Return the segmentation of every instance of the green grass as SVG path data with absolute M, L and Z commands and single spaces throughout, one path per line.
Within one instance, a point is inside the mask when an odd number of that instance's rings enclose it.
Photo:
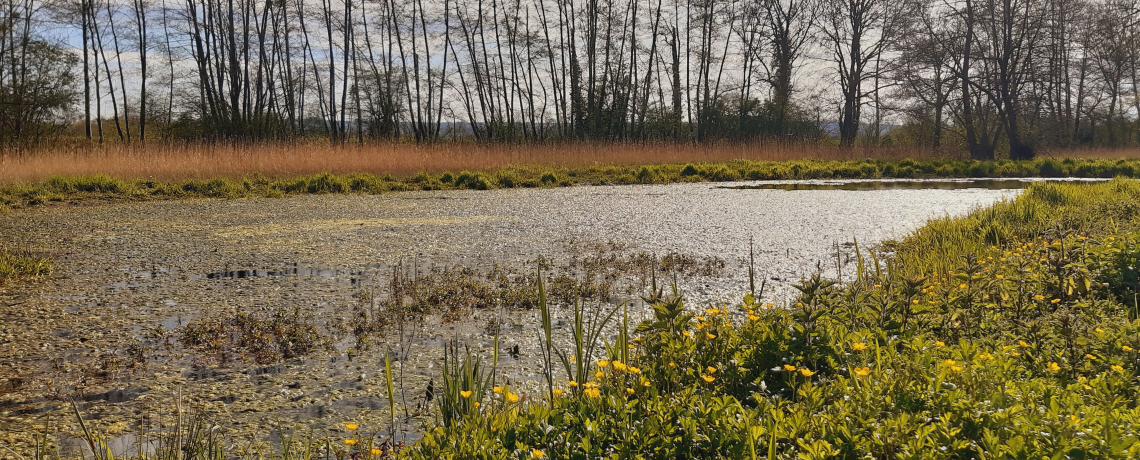
M 50 258 L 25 252 L 15 251 L 15 252 L 0 248 L 0 287 L 19 280 L 49 275 L 54 268 Z
M 196 198 L 276 197 L 305 194 L 374 194 L 392 191 L 466 189 L 479 190 L 526 187 L 556 187 L 591 184 L 653 184 L 710 181 L 817 179 L 1057 177 L 1106 178 L 1119 177 L 1140 177 L 1140 160 L 1047 159 L 1021 162 L 1008 161 L 914 160 L 889 161 L 883 160 L 844 161 L 809 160 L 795 161 L 737 161 L 710 163 L 624 165 L 601 165 L 585 167 L 563 167 L 525 166 L 487 171 L 446 172 L 435 174 L 423 172 L 412 176 L 361 174 L 322 174 L 276 178 L 254 175 L 236 179 L 232 178 L 199 179 L 175 182 L 115 178 L 106 175 L 53 177 L 37 183 L 15 183 L 0 186 L 0 210 L 33 206 L 56 202 L 85 202 Z

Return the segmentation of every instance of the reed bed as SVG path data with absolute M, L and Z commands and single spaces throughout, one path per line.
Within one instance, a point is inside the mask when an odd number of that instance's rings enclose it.
M 951 149 L 937 150 L 902 147 L 861 148 L 845 151 L 827 144 L 787 144 L 761 143 L 739 144 L 605 144 L 583 143 L 548 145 L 483 144 L 456 142 L 425 145 L 394 143 L 336 146 L 321 142 L 310 141 L 296 143 L 230 144 L 165 144 L 92 146 L 87 144 L 64 144 L 27 151 L 0 152 L 0 183 L 40 181 L 52 176 L 74 176 L 104 174 L 117 178 L 168 181 L 224 177 L 233 179 L 255 174 L 276 178 L 330 172 L 335 174 L 364 173 L 401 176 L 449 171 L 490 171 L 520 165 L 556 167 L 575 169 L 600 165 L 634 165 L 695 162 L 827 160 L 834 161 L 866 160 L 964 160 L 962 153 Z M 1041 158 L 1136 159 L 1140 154 L 1136 149 L 1074 149 L 1045 152 Z
M 149 179 L 167 181 L 220 177 L 237 178 L 253 174 L 282 177 L 328 172 L 336 174 L 358 173 L 412 175 L 416 173 L 471 170 L 488 171 L 519 165 L 537 165 L 573 168 L 598 165 L 620 165 L 748 160 L 755 161 L 891 159 L 947 159 L 961 156 L 906 148 L 886 148 L 846 151 L 827 145 L 726 144 L 722 145 L 662 144 L 601 144 L 585 143 L 546 145 L 481 144 L 459 142 L 424 145 L 393 143 L 335 146 L 318 142 L 237 145 L 215 144 L 124 146 L 118 144 L 96 147 L 75 145 L 46 148 L 21 154 L 0 155 L 0 183 L 42 180 L 51 176 L 104 174 L 125 179 Z

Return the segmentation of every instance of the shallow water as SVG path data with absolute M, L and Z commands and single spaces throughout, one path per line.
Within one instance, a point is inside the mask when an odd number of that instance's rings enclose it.
M 347 418 L 386 420 L 386 403 L 381 394 L 383 343 L 350 361 L 344 339 L 335 351 L 277 366 L 222 366 L 175 355 L 148 361 L 145 368 L 90 375 L 91 363 L 121 355 L 129 342 L 160 325 L 171 330 L 204 315 L 276 307 L 300 308 L 325 320 L 343 316 L 362 290 L 385 291 L 393 267 L 457 264 L 483 269 L 497 263 L 530 271 L 537 255 L 563 261 L 593 243 L 613 243 L 624 252 L 674 253 L 724 258 L 728 263 L 722 277 L 681 280 L 690 305 L 738 297 L 748 284 L 744 266 L 752 239 L 758 270 L 777 297 L 793 282 L 820 269 L 834 276 L 837 244 L 843 261 L 850 259 L 855 238 L 863 248 L 908 233 L 930 218 L 955 215 L 1016 195 L 1022 184 L 1002 181 L 1002 188 L 960 186 L 952 189 L 859 186 L 853 181 L 827 181 L 837 187 L 808 187 L 812 182 L 787 182 L 783 189 L 755 188 L 756 183 L 576 187 L 555 189 L 413 192 L 368 196 L 308 196 L 280 199 L 202 200 L 40 208 L 0 215 L 0 240 L 12 246 L 50 251 L 58 260 L 54 279 L 0 292 L 0 330 L 9 334 L 0 348 L 0 421 L 25 428 L 60 410 L 68 395 L 87 395 L 85 410 L 108 423 L 130 419 L 145 410 L 160 415 L 171 410 L 172 392 L 179 388 L 240 433 L 273 419 L 314 419 L 325 427 Z M 431 375 L 444 339 L 455 338 L 486 348 L 490 339 L 482 330 L 490 314 L 474 313 L 466 322 L 444 325 L 431 318 L 415 340 L 406 364 L 408 407 Z M 523 383 L 535 379 L 534 312 L 522 312 L 511 317 L 513 335 L 503 346 L 521 345 L 522 359 L 505 358 L 502 374 Z M 398 339 L 391 335 L 382 341 L 395 347 Z

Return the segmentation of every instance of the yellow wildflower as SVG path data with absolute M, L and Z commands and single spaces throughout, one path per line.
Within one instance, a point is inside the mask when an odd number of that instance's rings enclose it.
M 597 362 L 597 365 L 602 368 L 603 368 L 607 367 L 610 363 L 609 361 L 605 360 L 601 360 Z
M 715 339 L 717 336 L 715 334 L 709 333 L 706 332 L 706 335 L 707 339 Z
M 1105 332 L 1104 330 L 1098 327 L 1094 329 L 1096 333 L 1101 334 Z
M 358 423 L 352 422 L 346 422 L 345 425 L 346 429 L 351 431 L 355 430 L 359 427 Z
M 563 390 L 561 389 L 554 389 L 553 392 L 554 396 L 560 396 L 563 394 Z
M 1052 372 L 1058 372 L 1062 369 L 1061 368 L 1058 363 L 1052 361 L 1048 363 L 1048 369 Z
M 519 401 L 519 397 L 516 393 L 507 392 L 506 396 L 506 400 L 509 402 L 515 402 Z
M 545 457 L 545 453 L 541 450 L 537 449 L 533 449 L 531 453 L 532 458 L 540 459 Z
M 1062 299 L 1056 298 L 1052 300 L 1051 299 L 1051 303 L 1056 304 L 1062 301 L 1060 300 Z
M 994 276 L 996 277 L 995 278 L 1000 280 L 1003 279 L 1004 279 L 1004 275 L 999 274 Z
M 370 451 L 371 454 L 375 456 L 377 456 L 383 453 L 383 452 L 381 449 L 377 448 L 371 448 Z
M 605 376 L 604 372 L 600 371 L 599 371 L 595 373 L 595 377 L 600 379 L 601 378 Z
M 968 287 L 968 285 L 964 283 L 963 283 L 959 285 L 959 289 L 967 289 Z
M 584 390 L 584 391 L 587 396 L 592 398 L 597 397 L 600 395 L 600 390 L 596 388 L 591 388 Z
M 791 372 L 795 371 L 797 369 L 796 366 L 786 364 L 784 365 L 783 366 L 784 370 Z
M 615 370 L 620 371 L 624 371 L 629 367 L 625 364 L 619 361 L 613 361 L 612 363 Z
M 1121 347 L 1123 351 L 1129 351 L 1127 352 L 1133 351 L 1133 348 L 1129 346 L 1125 345 Z
M 1039 300 L 1044 300 L 1045 298 L 1045 296 L 1040 294 L 1038 294 L 1034 296 L 1034 299 Z
M 479 402 L 474 402 L 473 405 L 473 407 L 477 408 L 482 404 Z
M 984 352 L 980 354 L 979 353 L 978 358 L 984 360 L 993 360 L 994 356 L 988 352 Z
M 934 343 L 936 347 L 945 347 L 945 343 L 942 341 L 935 341 Z
M 503 387 L 499 386 L 497 386 L 493 388 L 493 392 L 496 394 L 502 394 L 503 390 Z
M 856 375 L 862 377 L 869 375 L 871 371 L 869 367 L 857 367 L 853 369 L 853 370 Z
M 358 441 L 357 439 L 345 439 L 344 441 L 346 445 L 351 446 L 355 445 Z
M 760 317 L 752 314 L 748 314 L 748 319 L 752 321 L 756 321 L 760 319 Z
M 950 368 L 953 372 L 959 372 L 963 370 L 964 368 L 961 366 L 955 365 L 951 365 Z
M 632 374 L 638 374 L 642 371 L 638 368 L 633 366 L 629 366 L 628 369 L 628 371 Z
M 626 388 L 626 392 L 631 395 L 635 393 L 635 390 L 632 388 Z
M 1023 340 L 1019 340 L 1018 343 L 1019 346 L 1023 348 L 1029 348 L 1030 346 L 1028 343 Z
M 573 387 L 577 387 L 578 385 L 579 384 L 575 381 L 572 380 L 568 382 L 568 386 Z
M 867 347 L 866 343 L 861 342 L 857 342 L 852 345 L 852 348 L 856 351 L 861 351 L 865 350 Z
M 1115 365 L 1115 364 L 1110 366 L 1110 369 L 1119 373 L 1123 373 L 1123 367 L 1119 365 Z
M 1087 359 L 1091 360 L 1095 360 L 1098 358 L 1094 355 L 1090 354 L 1086 354 L 1085 357 Z
M 706 383 L 710 383 L 714 381 L 715 379 L 715 377 L 707 375 L 702 375 L 701 377 Z
M 815 372 L 812 371 L 806 368 L 801 368 L 797 370 L 804 376 L 807 377 L 813 376 Z
M 718 369 L 712 366 L 709 366 L 706 368 L 707 372 L 707 373 L 712 374 L 716 372 L 717 370 Z
M 472 391 L 468 390 L 463 390 L 465 391 L 460 391 L 460 395 L 464 398 L 466 399 L 471 397 L 470 396 L 474 393 Z

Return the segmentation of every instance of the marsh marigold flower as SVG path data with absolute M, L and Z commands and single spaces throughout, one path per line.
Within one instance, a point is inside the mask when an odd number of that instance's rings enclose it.
M 601 360 L 597 362 L 597 364 L 598 366 L 603 368 L 607 367 L 610 363 L 609 361 L 605 360 Z
M 715 377 L 708 375 L 702 375 L 701 377 L 706 383 L 710 383 L 714 381 L 715 379 Z
M 516 393 L 507 392 L 506 396 L 506 400 L 509 402 L 515 402 L 519 401 L 519 397 Z
M 1050 371 L 1053 372 L 1058 372 L 1062 369 L 1061 368 L 1058 363 L 1054 362 L 1049 362 L 1047 366 Z
M 595 377 L 600 379 L 601 378 L 605 376 L 605 373 L 601 371 L 599 371 L 595 373 Z
M 1115 365 L 1115 364 L 1110 366 L 1110 369 L 1117 372 L 1122 373 L 1123 373 L 1123 367 L 1119 365 Z
M 370 453 L 375 456 L 377 456 L 383 453 L 383 452 L 381 449 L 377 448 L 371 448 Z
M 624 371 L 627 369 L 627 365 L 619 361 L 613 361 L 612 364 L 615 370 L 620 371 Z
M 857 367 L 853 369 L 853 370 L 856 375 L 862 377 L 869 375 L 871 371 L 869 367 Z
M 635 390 L 632 388 L 626 388 L 626 392 L 631 395 L 635 393 Z
M 584 389 L 585 394 L 589 397 L 594 398 L 600 396 L 600 390 L 596 388 L 589 388 L 585 390 Z
M 563 394 L 563 390 L 561 389 L 555 389 L 554 388 L 553 393 L 556 396 L 560 396 Z
M 706 335 L 707 339 L 715 339 L 717 336 L 715 334 L 709 333 L 706 332 Z
M 346 445 L 351 446 L 355 445 L 357 443 L 357 439 L 353 439 L 349 438 L 351 439 L 345 439 L 344 441 Z
M 808 377 L 812 376 L 815 372 L 810 370 L 806 368 L 800 368 L 799 371 L 803 376 Z
M 1095 360 L 1098 358 L 1094 355 L 1090 354 L 1086 354 L 1085 357 L 1087 359 L 1091 360 Z
M 468 390 L 463 390 L 465 391 L 460 391 L 460 395 L 464 398 L 470 398 L 470 397 L 473 393 L 472 391 Z
M 568 382 L 568 386 L 573 387 L 577 387 L 578 385 L 579 384 L 575 381 L 572 380 Z
M 543 458 L 545 457 L 545 453 L 541 450 L 537 449 L 533 449 L 531 453 L 531 457 L 538 459 Z
M 1123 351 L 1129 352 L 1134 350 L 1133 349 L 1133 348 L 1129 346 L 1125 345 L 1121 347 Z
M 1034 296 L 1034 299 L 1039 300 L 1044 300 L 1045 298 L 1045 296 L 1040 294 L 1038 294 Z
M 867 347 L 866 343 L 861 342 L 857 342 L 852 345 L 852 349 L 856 351 L 861 351 L 865 350 Z
M 795 366 L 787 364 L 783 365 L 784 370 L 785 370 L 789 372 L 793 372 L 797 369 L 796 366 Z
M 638 368 L 633 366 L 629 366 L 628 369 L 628 371 L 632 374 L 638 374 L 642 371 Z
M 1019 340 L 1018 343 L 1019 346 L 1023 348 L 1029 348 L 1030 346 L 1028 343 L 1023 340 Z
M 935 341 L 934 343 L 936 347 L 945 347 L 945 343 L 942 341 Z
M 706 369 L 706 371 L 710 374 L 712 374 L 716 372 L 717 370 L 718 369 L 712 366 L 708 366 Z
M 346 422 L 345 425 L 346 429 L 351 431 L 357 429 L 359 425 L 357 424 L 359 423 L 351 422 Z

